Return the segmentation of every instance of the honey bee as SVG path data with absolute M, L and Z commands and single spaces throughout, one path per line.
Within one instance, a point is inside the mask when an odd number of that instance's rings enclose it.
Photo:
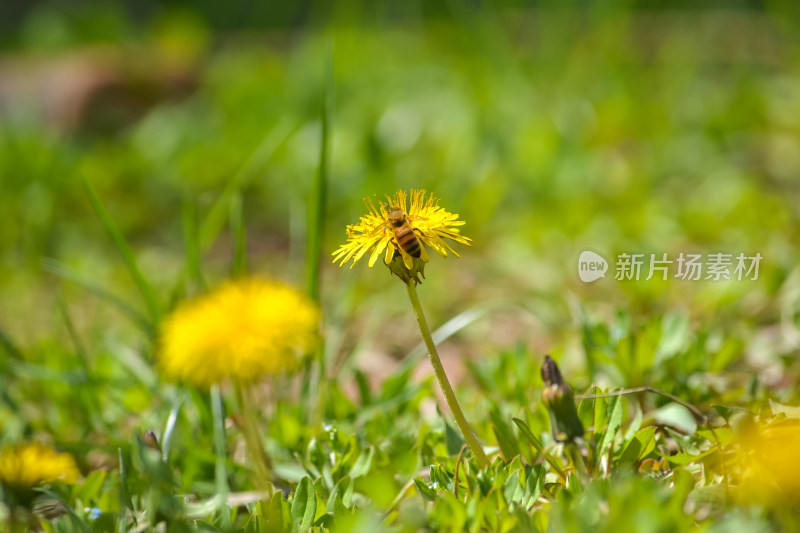
M 423 251 L 422 246 L 413 229 L 409 223 L 409 217 L 402 209 L 396 208 L 391 208 L 387 215 L 386 224 L 394 231 L 394 238 L 399 249 L 413 258 L 420 258 Z

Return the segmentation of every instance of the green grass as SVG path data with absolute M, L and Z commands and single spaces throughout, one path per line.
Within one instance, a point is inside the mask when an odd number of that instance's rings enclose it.
M 741 440 L 751 419 L 774 428 L 797 424 L 799 398 L 800 280 L 798 249 L 800 150 L 800 27 L 776 5 L 766 10 L 471 10 L 455 2 L 435 13 L 365 11 L 348 4 L 334 11 L 331 24 L 265 32 L 218 32 L 201 13 L 163 10 L 135 24 L 112 4 L 96 28 L 83 13 L 39 5 L 4 51 L 32 66 L 38 56 L 58 61 L 98 43 L 121 53 L 111 62 L 122 87 L 110 110 L 98 99 L 72 124 L 55 124 L 38 114 L 35 100 L 20 98 L 0 119 L 0 445 L 40 438 L 76 455 L 84 476 L 78 485 L 43 490 L 41 500 L 60 500 L 67 511 L 43 524 L 47 531 L 119 531 L 165 527 L 170 531 L 304 531 L 310 526 L 337 531 L 788 531 L 798 528 L 797 494 L 767 501 L 742 496 Z M 269 381 L 258 393 L 258 423 L 274 469 L 276 494 L 258 493 L 237 420 L 239 404 L 231 387 L 206 392 L 164 382 L 156 370 L 159 319 L 179 302 L 242 273 L 284 279 L 318 297 L 324 314 L 324 349 L 294 376 Z M 362 212 L 361 197 L 425 187 L 467 222 L 462 231 L 475 241 L 458 259 L 432 258 L 418 291 L 458 397 L 493 465 L 481 472 L 442 402 L 403 289 L 382 266 L 338 269 L 327 259 Z M 761 253 L 764 258 L 757 281 L 614 281 L 580 282 L 576 257 L 587 248 L 611 259 L 619 253 Z M 579 397 L 648 386 L 696 406 L 708 421 L 662 395 L 647 392 L 577 401 L 586 441 L 585 457 L 553 441 L 538 368 L 550 353 Z M 164 89 L 178 70 L 191 81 L 186 92 Z M 142 443 L 149 428 L 161 439 L 162 454 Z

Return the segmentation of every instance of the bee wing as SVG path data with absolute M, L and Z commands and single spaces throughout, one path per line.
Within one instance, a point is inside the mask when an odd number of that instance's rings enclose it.
M 369 236 L 371 237 L 383 232 L 387 229 L 388 229 L 389 225 L 388 221 L 385 220 L 383 224 L 377 226 L 370 232 Z
M 404 263 L 406 267 L 409 271 L 413 269 L 413 258 L 406 252 L 401 247 L 400 250 Z

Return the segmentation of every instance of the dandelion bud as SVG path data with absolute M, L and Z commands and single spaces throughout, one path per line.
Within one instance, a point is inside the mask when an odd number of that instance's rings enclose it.
M 574 394 L 570 386 L 565 383 L 558 367 L 550 356 L 546 356 L 541 368 L 541 373 L 545 386 L 542 392 L 542 400 L 547 407 L 550 418 L 552 435 L 556 440 L 561 442 L 572 441 L 583 436 L 584 428 L 578 416 L 574 400 Z

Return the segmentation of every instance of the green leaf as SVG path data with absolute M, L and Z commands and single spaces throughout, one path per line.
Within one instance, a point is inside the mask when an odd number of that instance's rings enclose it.
M 642 410 L 637 403 L 633 403 L 634 416 L 633 419 L 628 426 L 623 437 L 626 442 L 633 438 L 635 434 L 641 427 L 643 416 Z
M 708 429 L 697 430 L 696 435 L 706 440 L 716 443 L 718 438 L 721 446 L 728 446 L 736 441 L 736 434 L 733 428 L 729 427 L 719 427 L 712 431 Z
M 448 491 L 454 491 L 454 486 L 453 475 L 446 471 L 445 467 L 438 465 L 432 465 L 430 468 L 430 478 L 432 482 L 437 484 L 439 487 Z
M 533 434 L 528 426 L 524 421 L 516 417 L 511 419 L 518 427 L 524 436 L 537 451 L 537 452 L 542 453 L 543 447 L 541 443 L 537 437 Z
M 690 492 L 694 489 L 695 483 L 693 475 L 685 469 L 680 468 L 674 470 L 672 476 L 673 493 L 672 498 L 676 499 L 678 505 L 676 511 L 683 508 L 683 505 Z
M 346 506 L 351 506 L 354 487 L 353 479 L 349 476 L 345 476 L 337 482 L 331 491 L 326 507 L 326 512 L 335 512 L 334 505 L 337 498 Z
M 728 338 L 721 348 L 711 355 L 711 359 L 708 370 L 712 372 L 718 372 L 722 371 L 735 360 L 741 357 L 743 349 L 743 342 L 741 339 L 733 338 Z
M 300 482 L 294 494 L 291 510 L 292 519 L 295 524 L 299 524 L 301 529 L 308 529 L 314 522 L 317 507 L 316 494 L 313 488 L 313 483 L 310 477 L 306 476 Z
M 620 396 L 613 396 L 608 399 L 607 417 L 608 423 L 602 438 L 598 451 L 598 457 L 602 456 L 612 444 L 617 433 L 621 425 L 622 419 L 622 402 Z
M 283 531 L 290 524 L 286 524 L 284 520 L 284 500 L 281 492 L 275 492 L 272 496 L 268 505 L 265 510 L 264 517 L 266 521 L 266 530 L 278 532 Z M 261 505 L 263 510 L 263 505 L 260 501 L 259 505 Z
M 565 473 L 558 464 L 558 462 L 551 457 L 544 449 L 540 441 L 535 437 L 526 423 L 522 420 L 516 417 L 511 419 L 518 427 L 522 433 L 531 444 L 535 448 L 539 454 L 543 455 L 553 469 L 563 479 L 567 478 L 566 477 Z
M 578 405 L 578 414 L 579 418 L 586 429 L 591 429 L 596 432 L 598 431 L 597 426 L 597 422 L 595 414 L 597 402 L 606 400 L 603 398 L 587 398 L 581 400 Z M 590 396 L 602 394 L 601 390 L 596 386 L 592 386 L 581 396 Z M 605 414 L 605 405 L 602 410 Z
M 496 489 L 492 489 L 481 502 L 479 506 L 483 519 L 485 525 L 489 531 L 499 531 L 499 518 L 505 507 L 505 505 L 500 496 L 500 492 Z M 480 522 L 478 521 L 476 515 L 476 522 Z
M 653 364 L 658 364 L 671 358 L 681 351 L 686 349 L 689 339 L 690 331 L 688 315 L 681 313 L 670 313 L 662 318 L 661 329 L 661 337 L 659 340 Z
M 196 523 L 199 531 L 211 532 L 216 533 L 222 533 L 226 530 L 220 528 L 209 522 L 205 520 L 197 520 Z
M 489 412 L 490 419 L 492 420 L 492 428 L 505 461 L 509 461 L 521 453 L 517 440 L 511 432 L 506 422 L 502 417 L 498 409 L 494 406 Z
M 651 452 L 655 447 L 654 435 L 657 428 L 654 426 L 648 426 L 638 431 L 624 449 L 622 454 L 617 464 L 619 467 L 632 464 L 639 460 Z
M 545 477 L 544 467 L 542 465 L 526 466 L 525 469 L 525 488 L 522 501 L 524 506 L 529 509 L 534 505 L 539 498 L 544 487 Z
M 374 454 L 374 448 L 370 446 L 362 452 L 354 464 L 349 473 L 349 476 L 354 479 L 367 475 L 370 471 Z
M 416 478 L 413 480 L 419 491 L 421 496 L 427 501 L 432 502 L 436 500 L 436 494 L 435 490 L 430 487 L 422 480 Z
M 92 501 L 98 499 L 108 472 L 105 470 L 96 470 L 88 475 L 86 479 L 76 493 L 75 498 L 87 503 Z
M 733 419 L 739 416 L 743 416 L 752 415 L 750 410 L 742 407 L 734 406 L 726 406 L 722 405 L 712 404 L 712 408 L 717 411 L 718 414 L 724 418 L 726 422 L 731 423 L 732 419 Z
M 606 397 L 593 399 L 594 408 L 593 417 L 594 437 L 596 441 L 600 441 L 606 433 L 606 429 L 609 419 L 609 406 L 610 398 Z M 597 389 L 599 394 L 603 394 L 609 392 L 606 390 Z
M 341 497 L 337 494 L 334 499 L 333 510 L 332 510 L 334 517 L 339 518 L 346 516 L 350 514 L 348 507 L 343 501 Z
M 800 419 L 800 407 L 796 407 L 780 404 L 769 399 L 769 404 L 772 411 L 774 415 L 784 414 L 786 418 L 795 419 Z
M 460 452 L 465 443 L 461 435 L 444 419 L 445 433 L 445 442 L 448 453 L 451 456 L 457 456 Z
M 521 481 L 520 476 L 521 468 L 513 472 L 508 478 L 505 484 L 504 491 L 504 496 L 507 502 L 517 504 L 522 503 L 524 492 L 524 487 Z
M 696 462 L 718 451 L 719 450 L 715 447 L 699 454 L 692 454 L 683 452 L 672 455 L 666 457 L 670 465 L 679 467 L 688 465 Z
M 666 425 L 677 429 L 689 435 L 693 434 L 697 427 L 695 419 L 691 412 L 686 407 L 674 402 L 666 405 L 649 414 L 660 425 Z
M 354 369 L 353 374 L 358 387 L 360 400 L 362 407 L 368 407 L 372 402 L 372 396 L 366 374 L 359 369 Z
M 319 527 L 320 528 L 329 529 L 333 526 L 334 522 L 334 516 L 330 513 L 323 513 L 313 524 L 315 528 Z

